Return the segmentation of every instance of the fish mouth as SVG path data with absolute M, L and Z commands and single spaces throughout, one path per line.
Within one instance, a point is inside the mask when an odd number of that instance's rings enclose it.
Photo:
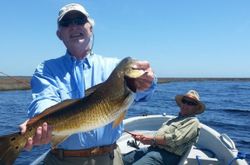
M 132 78 L 138 78 L 142 76 L 146 73 L 144 70 L 135 68 L 133 68 L 129 69 L 129 70 L 125 72 L 125 76 Z
M 124 78 L 125 80 L 125 82 L 127 86 L 131 91 L 135 93 L 137 90 L 137 84 L 139 83 L 135 83 L 137 82 L 135 81 L 144 75 L 148 73 L 143 70 L 139 69 L 132 69 L 133 71 L 129 74 L 125 74 Z

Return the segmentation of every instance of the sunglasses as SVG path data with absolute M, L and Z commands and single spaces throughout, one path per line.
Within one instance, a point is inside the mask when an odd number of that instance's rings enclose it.
M 65 20 L 59 22 L 59 26 L 65 27 L 69 27 L 71 25 L 83 25 L 87 22 L 87 18 L 83 17 L 85 18 L 77 18 Z
M 190 106 L 195 106 L 199 104 L 197 102 L 188 100 L 184 98 L 182 98 L 182 103 Z

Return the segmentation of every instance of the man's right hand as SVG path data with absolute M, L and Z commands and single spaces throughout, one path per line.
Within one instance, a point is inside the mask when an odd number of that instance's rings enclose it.
M 30 151 L 33 147 L 34 146 L 45 144 L 46 144 L 50 143 L 52 136 L 52 127 L 50 126 L 45 122 L 44 121 L 43 125 L 38 127 L 34 136 L 33 137 L 29 137 L 25 145 L 24 149 Z M 27 126 L 26 128 L 27 122 L 30 120 L 27 120 L 19 126 L 21 131 L 21 134 L 24 134 L 26 131 Z

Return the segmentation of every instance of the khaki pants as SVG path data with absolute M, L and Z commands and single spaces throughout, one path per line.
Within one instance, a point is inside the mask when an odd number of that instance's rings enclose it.
M 49 152 L 44 161 L 44 165 L 123 165 L 122 156 L 119 147 L 118 147 L 112 152 L 114 153 L 107 153 L 103 155 L 87 157 L 63 157 L 62 159 L 58 158 L 50 152 Z

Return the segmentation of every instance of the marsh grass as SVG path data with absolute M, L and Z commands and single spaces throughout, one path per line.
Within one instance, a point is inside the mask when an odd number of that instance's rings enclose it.
M 30 83 L 31 77 L 27 76 L 14 76 L 10 77 L 6 76 L 0 76 L 0 91 L 15 90 L 29 90 L 30 88 Z

